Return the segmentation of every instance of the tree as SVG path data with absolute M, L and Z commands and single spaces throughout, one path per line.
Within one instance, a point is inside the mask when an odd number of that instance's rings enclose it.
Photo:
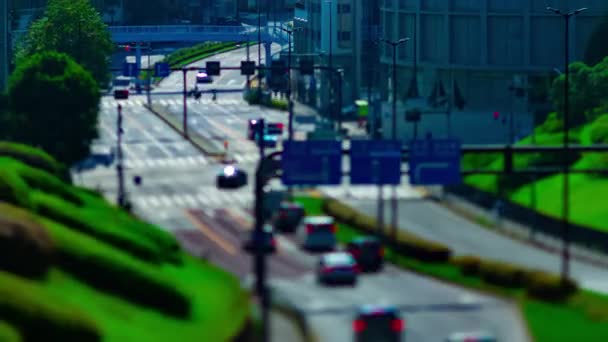
M 50 0 L 46 9 L 44 17 L 34 22 L 30 28 L 26 37 L 18 46 L 16 50 L 16 60 L 17 64 L 22 59 L 33 54 L 44 51 L 56 51 L 68 54 L 93 75 L 99 84 L 105 84 L 109 78 L 109 59 L 115 48 L 106 25 L 104 24 L 100 15 L 91 4 L 89 0 Z
M 591 67 L 582 62 L 577 62 L 573 63 L 569 66 L 570 78 L 569 84 L 570 118 L 570 122 L 575 125 L 593 121 L 605 108 L 608 104 L 608 56 L 594 66 Z M 552 91 L 552 98 L 556 109 L 561 116 L 563 116 L 565 75 L 562 75 L 554 80 Z
M 97 137 L 97 117 L 100 94 L 98 86 L 91 75 L 66 54 L 51 51 L 36 54 L 22 60 L 9 80 L 9 112 L 6 116 L 7 131 L 11 133 L 8 139 L 42 148 L 68 166 L 89 155 L 89 147 L 93 139 Z

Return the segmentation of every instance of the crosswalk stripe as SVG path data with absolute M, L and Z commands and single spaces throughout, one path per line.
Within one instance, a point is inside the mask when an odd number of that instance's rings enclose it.
M 209 202 L 209 199 L 208 195 L 200 193 L 196 195 L 199 202 L 205 205 Z
M 172 202 L 169 196 L 163 195 L 161 195 L 159 199 L 165 206 L 171 206 L 172 204 Z
M 157 207 L 158 207 L 160 203 L 158 199 L 154 196 L 150 196 L 149 201 L 152 206 Z
M 198 204 L 195 198 L 191 195 L 186 194 L 184 197 L 187 203 L 193 207 L 197 206 Z
M 159 101 L 159 102 L 161 105 L 166 106 L 168 105 L 168 102 L 166 100 L 162 99 L 160 100 Z
M 176 204 L 177 206 L 182 207 L 186 204 L 184 199 L 181 195 L 177 194 L 173 196 L 173 200 Z

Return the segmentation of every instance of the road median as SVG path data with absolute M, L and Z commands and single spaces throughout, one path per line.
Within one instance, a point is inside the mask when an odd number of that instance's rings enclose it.
M 218 146 L 210 139 L 189 129 L 187 135 L 184 134 L 183 123 L 172 115 L 168 110 L 161 105 L 155 104 L 149 105 L 145 104 L 144 107 L 154 114 L 193 145 L 197 149 L 207 156 L 218 158 L 223 158 L 225 155 L 225 151 Z

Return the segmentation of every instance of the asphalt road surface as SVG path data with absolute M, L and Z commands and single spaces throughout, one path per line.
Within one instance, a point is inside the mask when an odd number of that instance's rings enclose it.
M 253 191 L 250 185 L 242 189 L 225 192 L 215 188 L 215 176 L 223 166 L 212 158 L 203 156 L 180 136 L 143 107 L 145 96 L 131 96 L 128 100 L 122 101 L 124 120 L 123 148 L 125 155 L 128 194 L 138 215 L 173 232 L 187 249 L 198 255 L 205 256 L 238 275 L 246 283 L 250 282 L 251 261 L 241 248 L 242 241 L 252 226 L 250 211 Z M 523 327 L 510 304 L 446 285 L 390 267 L 381 274 L 363 277 L 356 288 L 327 288 L 319 286 L 314 282 L 314 269 L 319 257 L 302 253 L 293 238 L 279 237 L 279 253 L 271 258 L 270 267 L 271 282 L 275 295 L 289 298 L 293 304 L 305 312 L 315 333 L 323 341 L 347 341 L 351 339 L 350 320 L 358 304 L 392 304 L 403 308 L 408 327 L 405 334 L 410 341 L 438 341 L 451 332 L 482 328 L 494 332 L 501 341 L 526 341 Z M 217 102 L 190 103 L 191 118 L 190 127 L 205 135 L 216 135 L 229 143 L 229 150 L 242 168 L 248 172 L 250 181 L 257 158 L 255 146 L 245 139 L 246 118 L 264 116 L 273 121 L 286 121 L 286 115 L 280 112 L 247 105 L 238 94 L 221 94 Z M 99 165 L 74 174 L 75 181 L 91 188 L 99 188 L 112 202 L 116 197 L 116 172 L 113 164 L 107 167 Z M 116 100 L 105 97 L 100 105 L 99 138 L 95 143 L 102 147 L 114 146 L 116 139 Z M 156 96 L 153 101 L 167 101 L 167 106 L 179 106 L 180 96 Z M 217 81 L 227 85 L 242 84 L 242 76 L 237 74 Z M 156 90 L 161 91 L 177 87 L 171 80 L 182 76 L 173 75 Z M 244 49 L 228 53 L 235 61 L 243 58 Z M 404 186 L 404 192 L 409 197 L 419 197 L 414 189 Z M 142 184 L 136 187 L 131 180 L 136 174 L 144 178 Z

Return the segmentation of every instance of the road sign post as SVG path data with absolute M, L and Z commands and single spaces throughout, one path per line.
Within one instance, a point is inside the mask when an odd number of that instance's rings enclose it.
M 170 67 L 168 63 L 162 62 L 156 62 L 154 68 L 156 78 L 157 77 L 165 77 L 169 76 L 170 72 Z
M 425 140 L 411 140 L 409 150 L 409 171 L 410 183 L 413 185 L 443 185 L 456 184 L 461 182 L 460 162 L 461 158 L 461 143 L 456 139 L 439 139 L 437 140 L 427 139 Z

